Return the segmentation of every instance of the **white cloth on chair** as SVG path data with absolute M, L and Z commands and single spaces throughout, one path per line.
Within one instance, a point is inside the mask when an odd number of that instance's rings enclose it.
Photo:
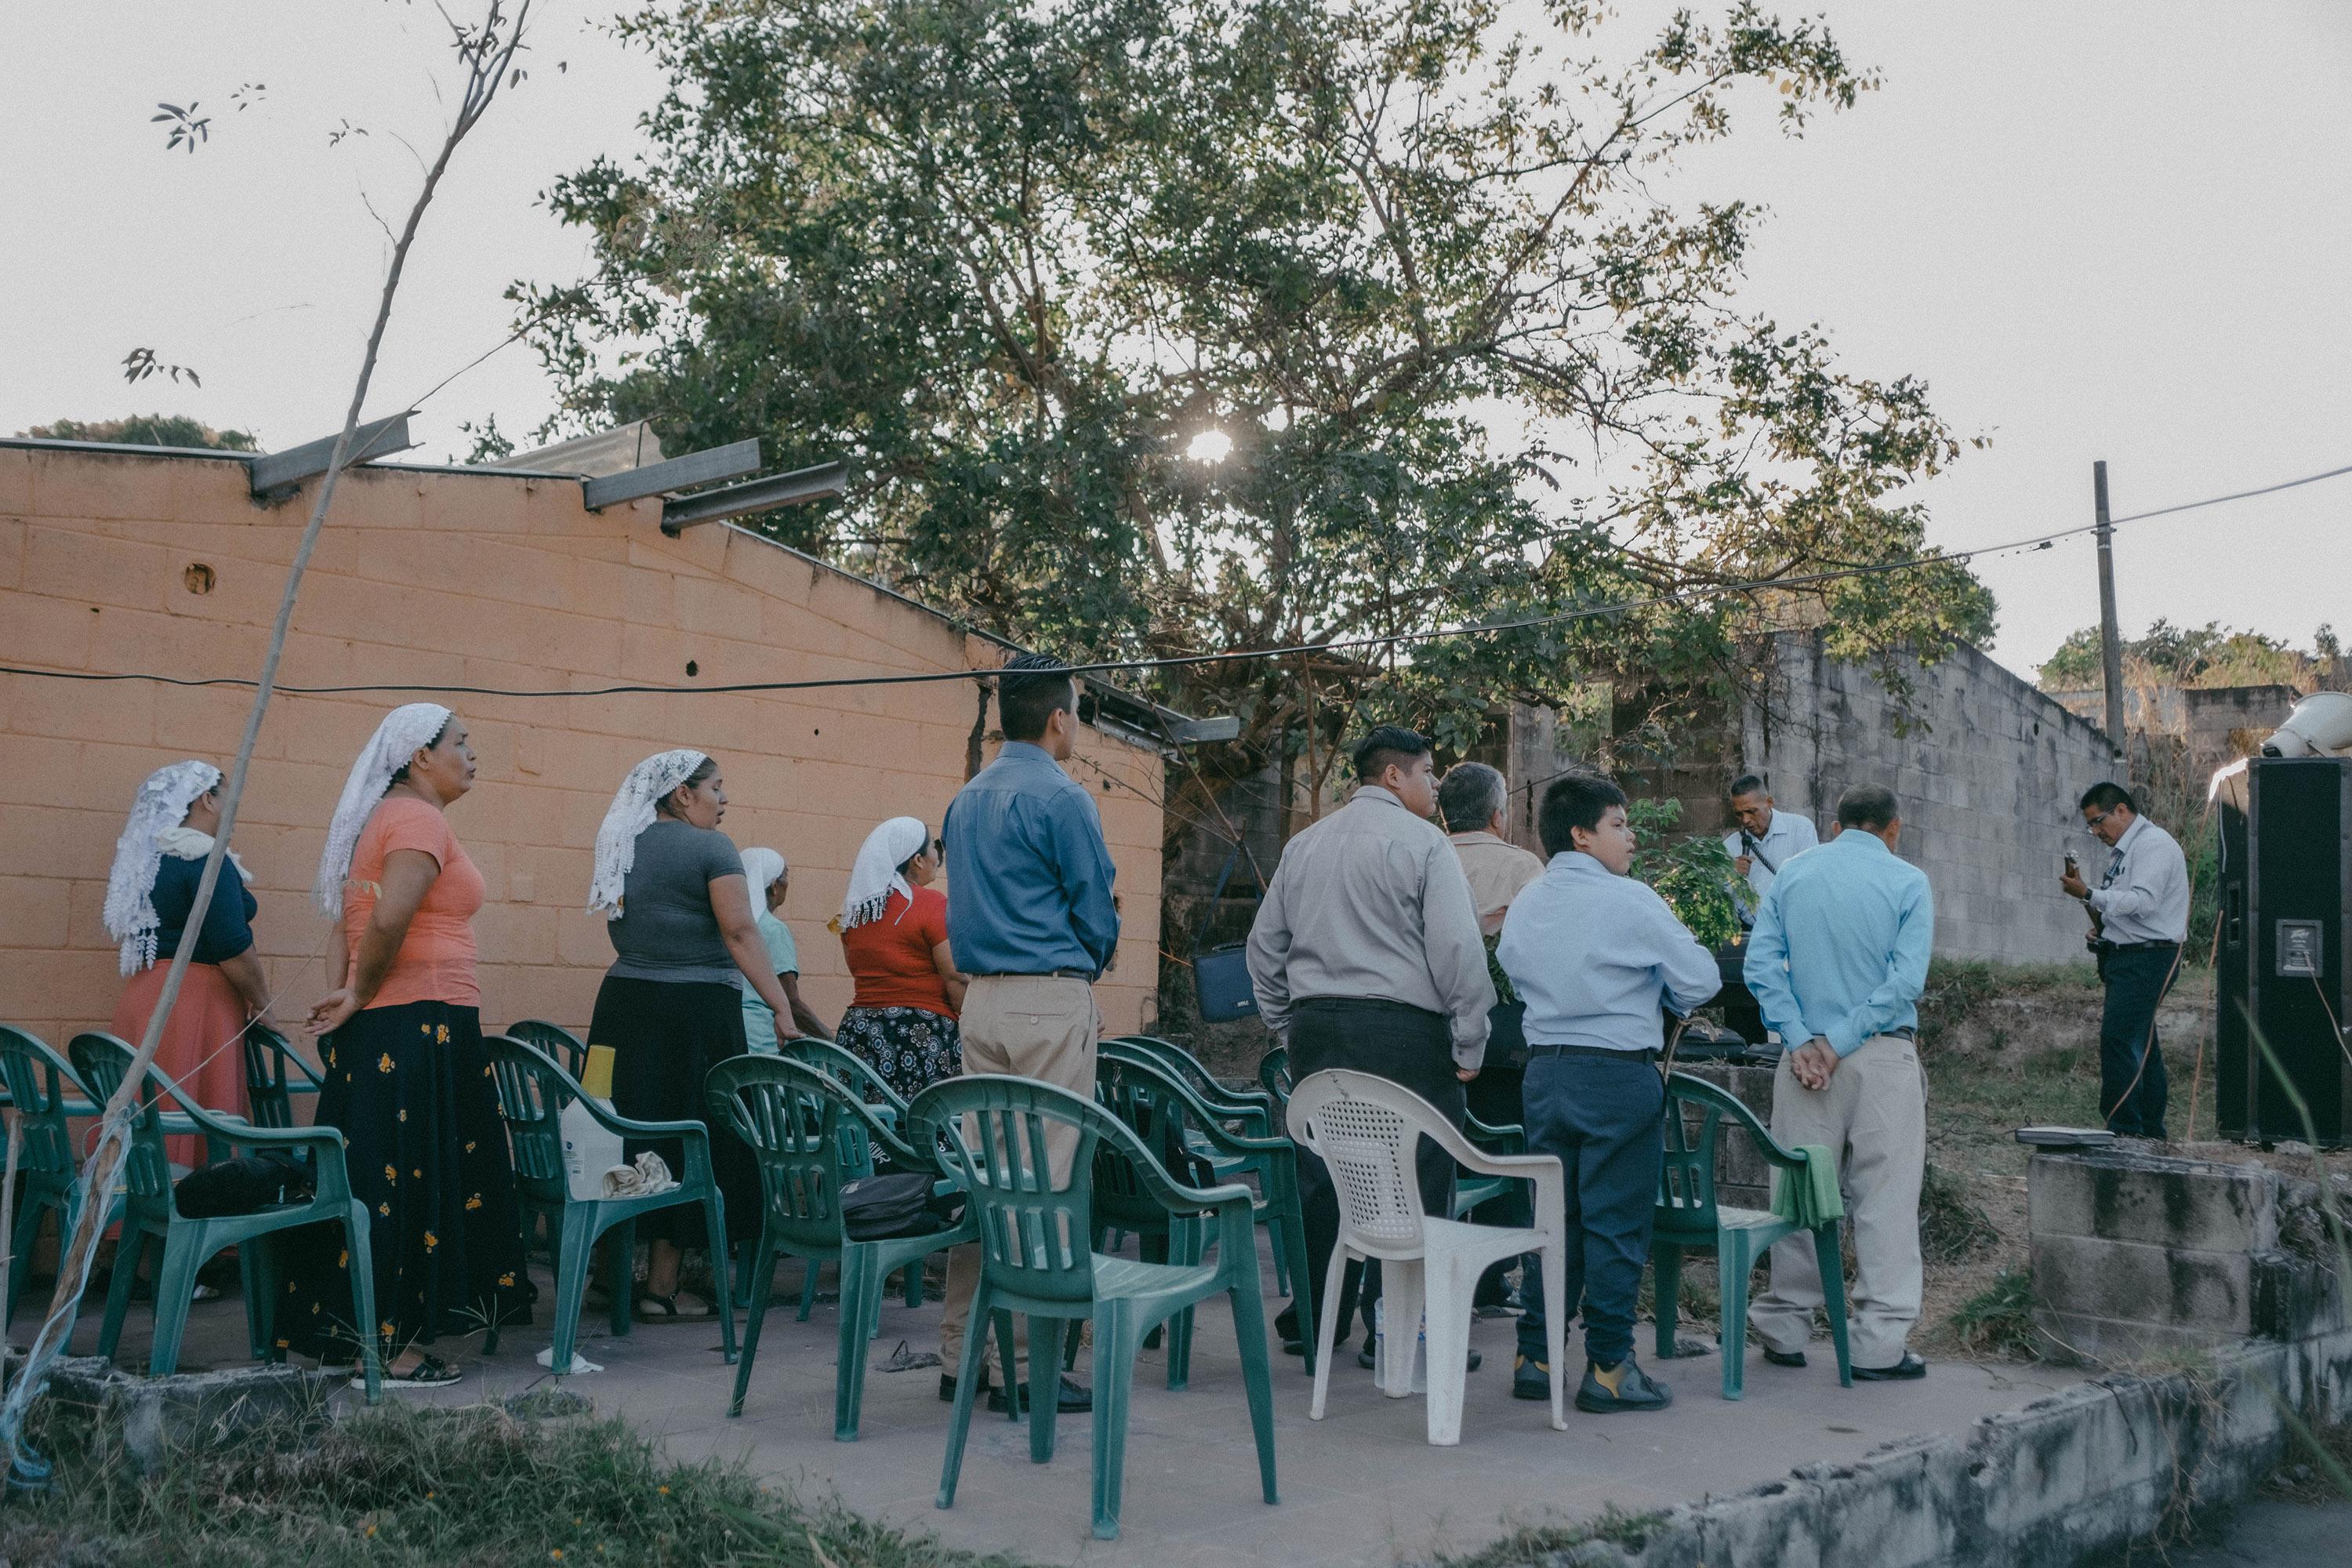
M 641 1152 L 633 1163 L 609 1167 L 602 1176 L 603 1196 L 609 1198 L 653 1196 L 674 1190 L 679 1185 L 660 1156 L 650 1150 Z

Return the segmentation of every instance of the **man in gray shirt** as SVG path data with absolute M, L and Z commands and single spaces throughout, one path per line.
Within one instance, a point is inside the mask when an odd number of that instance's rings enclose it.
M 1451 842 L 1430 819 L 1436 802 L 1431 743 L 1413 731 L 1381 725 L 1358 744 L 1353 760 L 1359 788 L 1347 805 L 1290 839 L 1258 913 L 1247 946 L 1248 967 L 1264 1023 L 1288 1044 L 1295 1078 L 1334 1068 L 1370 1072 L 1412 1089 L 1459 1127 L 1465 1113 L 1465 1086 L 1481 1068 L 1495 995 L 1467 879 Z M 1328 1173 L 1320 1160 L 1302 1151 L 1299 1161 L 1308 1258 L 1294 1306 L 1276 1323 L 1286 1341 L 1299 1347 L 1311 1337 L 1319 1290 L 1337 1240 L 1339 1212 Z M 1424 1141 L 1417 1166 L 1425 1212 L 1449 1213 L 1454 1165 L 1447 1154 Z M 1344 1326 L 1353 1315 L 1356 1281 L 1352 1272 L 1342 1289 L 1338 1321 Z

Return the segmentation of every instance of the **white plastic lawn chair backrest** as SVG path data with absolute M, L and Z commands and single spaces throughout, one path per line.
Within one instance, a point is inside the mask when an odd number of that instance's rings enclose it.
M 1345 1230 L 1373 1245 L 1408 1254 L 1418 1249 L 1423 1238 L 1423 1217 L 1416 1168 L 1418 1139 L 1427 1135 L 1447 1148 L 1467 1144 L 1426 1100 L 1388 1079 L 1336 1068 L 1313 1074 L 1297 1083 L 1286 1116 L 1291 1136 L 1323 1159 L 1330 1172 Z

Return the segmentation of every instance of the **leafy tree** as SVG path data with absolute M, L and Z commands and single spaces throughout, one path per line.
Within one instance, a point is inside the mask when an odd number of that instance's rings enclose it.
M 1660 894 L 1701 943 L 1714 950 L 1732 941 L 1739 931 L 1738 910 L 1730 889 L 1738 875 L 1718 835 L 1675 835 L 1683 810 L 1680 800 L 1669 798 L 1633 802 L 1627 814 L 1637 842 L 1632 874 Z
M 2305 679 L 2315 658 L 2265 634 L 2226 627 L 2211 621 L 2200 627 L 2177 626 L 2159 616 L 2142 637 L 2124 639 L 2122 653 L 2126 682 L 2193 688 L 2209 688 L 2273 683 L 2296 685 Z M 2099 629 L 2094 626 L 2073 632 L 2037 670 L 2038 682 L 2045 690 L 2099 687 L 2104 681 Z M 2335 643 L 2332 628 L 2323 626 L 2318 634 L 2323 661 Z
M 597 160 L 553 185 L 551 205 L 594 247 L 584 281 L 512 290 L 563 399 L 547 434 L 647 417 L 674 451 L 758 435 L 779 462 L 847 457 L 856 479 L 844 507 L 785 513 L 763 525 L 793 544 L 845 558 L 992 630 L 1076 657 L 1119 658 L 1311 644 L 1311 656 L 1166 669 L 1156 684 L 1176 706 L 1244 717 L 1243 768 L 1290 752 L 1322 773 L 1340 733 L 1373 715 L 1409 719 L 1463 747 L 1505 698 L 1563 705 L 1580 680 L 1719 687 L 1736 679 L 1742 636 L 1793 619 L 1826 625 L 1833 653 L 1879 659 L 1990 632 L 1990 597 L 1956 563 L 1757 595 L 1741 583 L 1922 555 L 1923 515 L 1892 495 L 1958 453 L 1916 379 L 1864 379 L 1840 368 L 1824 334 L 1740 310 L 1733 296 L 1759 210 L 1667 199 L 1658 176 L 1750 113 L 1790 136 L 1875 84 L 1818 22 L 1786 23 L 1746 3 L 1632 37 L 1590 0 L 1549 0 L 1514 32 L 1496 0 L 1068 0 L 1047 10 L 998 0 L 692 0 L 645 8 L 619 25 L 669 76 L 641 163 Z M 1467 638 L 1368 648 L 1352 639 L 1534 620 Z M 1652 603 L 1585 619 L 1549 619 L 1634 597 Z
M 94 422 L 64 419 L 21 433 L 29 437 L 184 447 L 197 447 L 249 452 L 258 450 L 254 434 L 237 430 L 216 430 L 185 416 L 155 414 Z

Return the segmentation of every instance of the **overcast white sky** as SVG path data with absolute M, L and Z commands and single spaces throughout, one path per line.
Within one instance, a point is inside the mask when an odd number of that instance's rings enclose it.
M 2352 6 L 2337 0 L 1946 5 L 1818 0 L 1852 56 L 1884 71 L 1885 89 L 1794 142 L 1753 124 L 1694 165 L 1683 189 L 1764 201 L 1775 215 L 1752 261 L 1749 300 L 1789 322 L 1823 322 L 1858 374 L 1923 375 L 1948 421 L 1993 443 L 1924 489 L 1933 541 L 1954 550 L 2089 521 L 2091 461 L 2106 458 L 2118 515 L 2352 462 Z M 271 448 L 332 433 L 389 247 L 361 198 L 396 223 L 418 176 L 392 132 L 428 149 L 444 118 L 430 83 L 447 75 L 446 36 L 433 10 L 397 0 L 0 1 L 0 430 L 160 409 L 257 431 Z M 574 276 L 585 249 L 535 202 L 555 174 L 632 148 L 660 79 L 595 26 L 614 5 L 541 3 L 531 74 L 466 146 L 413 256 L 369 412 L 395 409 L 506 335 L 508 281 Z M 2116 545 L 2123 622 L 2222 620 L 2305 641 L 2321 620 L 2352 630 L 2352 476 L 2279 496 L 2128 528 Z M 2001 601 L 1996 657 L 2022 674 L 2097 611 L 2091 547 L 2082 541 L 1979 564 Z M 544 417 L 551 397 L 526 350 L 511 348 L 457 381 L 420 416 L 424 458 L 462 450 L 458 421 L 491 414 L 519 437 Z M 166 152 L 152 106 L 197 99 L 213 136 L 194 155 Z M 118 362 L 135 346 L 198 370 L 204 386 L 123 385 Z M 327 132 L 346 120 L 372 132 L 329 148 Z M 231 98 L 247 81 L 268 91 L 242 112 Z

